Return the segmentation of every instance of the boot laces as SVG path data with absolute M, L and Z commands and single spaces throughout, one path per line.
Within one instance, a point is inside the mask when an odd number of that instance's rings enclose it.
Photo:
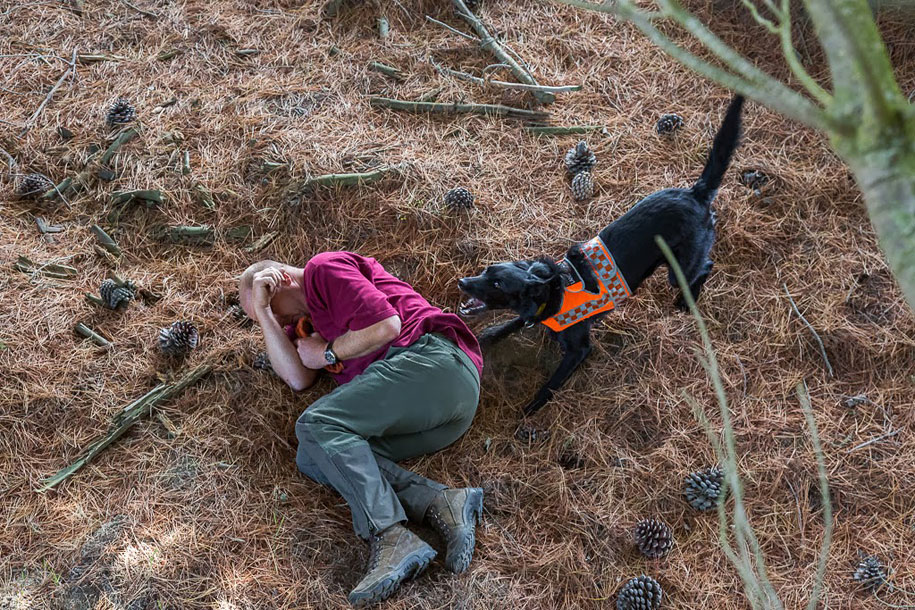
M 382 535 L 374 535 L 371 540 L 369 564 L 369 572 L 374 571 L 378 567 L 381 558 L 383 545 L 382 542 Z
M 428 512 L 430 523 L 440 536 L 447 536 L 451 529 L 450 525 L 446 523 L 441 513 L 438 509 L 439 508 L 432 506 Z

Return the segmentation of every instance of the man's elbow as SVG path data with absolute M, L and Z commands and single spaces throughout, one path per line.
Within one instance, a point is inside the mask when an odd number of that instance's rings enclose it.
M 382 327 L 386 343 L 393 341 L 399 337 L 402 329 L 402 323 L 400 317 L 395 315 L 385 320 Z

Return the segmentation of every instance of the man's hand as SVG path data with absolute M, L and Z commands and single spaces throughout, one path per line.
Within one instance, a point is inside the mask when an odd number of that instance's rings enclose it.
M 323 368 L 328 363 L 324 355 L 328 342 L 316 333 L 308 337 L 304 338 L 299 338 L 295 340 L 296 349 L 303 366 L 310 369 L 317 370 Z
M 252 303 L 256 310 L 258 311 L 268 308 L 273 297 L 278 287 L 282 285 L 283 280 L 283 276 L 280 270 L 273 268 L 267 268 L 255 274 L 252 284 Z

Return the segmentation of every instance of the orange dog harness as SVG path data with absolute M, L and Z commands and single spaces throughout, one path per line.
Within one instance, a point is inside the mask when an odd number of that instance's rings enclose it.
M 586 291 L 582 280 L 565 287 L 559 313 L 540 322 L 554 331 L 559 332 L 575 324 L 593 316 L 614 309 L 617 303 L 632 295 L 611 254 L 598 236 L 581 246 L 584 254 L 598 280 L 599 290 L 596 294 Z

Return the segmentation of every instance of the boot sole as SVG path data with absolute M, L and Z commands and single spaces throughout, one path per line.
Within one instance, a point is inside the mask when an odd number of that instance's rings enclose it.
M 465 521 L 471 525 L 461 535 L 459 544 L 454 545 L 461 549 L 457 555 L 446 556 L 445 567 L 453 573 L 460 574 L 467 570 L 472 560 L 475 544 L 475 527 L 481 522 L 483 503 L 483 490 L 475 487 L 471 492 L 463 508 L 463 516 Z
M 418 577 L 428 566 L 438 553 L 431 549 L 417 556 L 410 557 L 399 569 L 396 575 L 379 582 L 371 589 L 361 593 L 355 598 L 351 595 L 348 600 L 354 607 L 366 607 L 384 601 L 394 594 L 399 587 L 404 581 Z

